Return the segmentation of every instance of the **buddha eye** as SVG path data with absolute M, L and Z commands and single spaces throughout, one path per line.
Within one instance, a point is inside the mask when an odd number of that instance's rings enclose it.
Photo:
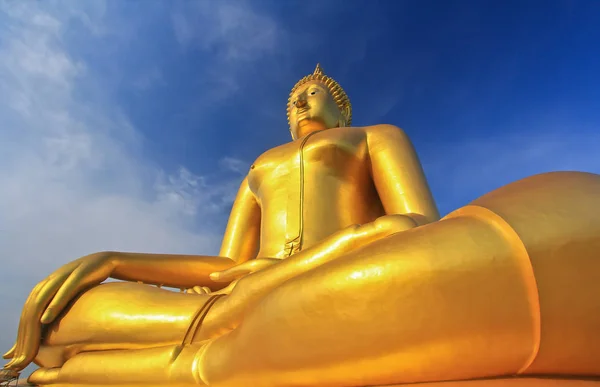
M 308 94 L 312 95 L 316 95 L 319 91 L 320 90 L 315 89 L 313 90 Z

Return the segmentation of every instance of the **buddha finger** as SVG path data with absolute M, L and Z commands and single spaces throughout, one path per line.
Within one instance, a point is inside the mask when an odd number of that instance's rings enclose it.
M 21 314 L 17 336 L 17 340 L 12 355 L 12 359 L 5 367 L 12 367 L 16 364 L 18 359 L 20 358 L 26 344 L 28 330 L 28 326 L 31 322 L 31 311 L 35 306 L 35 300 L 37 300 L 39 294 L 48 281 L 48 279 L 45 279 L 37 284 L 31 292 L 24 306 Z
M 65 282 L 69 277 L 71 273 L 67 273 L 56 277 L 49 280 L 44 288 L 40 293 L 38 298 L 35 304 L 36 307 L 34 312 L 37 320 L 41 323 L 46 324 L 50 323 L 53 320 L 47 321 L 43 319 L 43 314 L 48 310 L 49 306 L 56 296 L 59 290 L 63 286 Z
M 59 275 L 52 276 L 48 278 L 36 296 L 32 298 L 24 311 L 27 315 L 23 324 L 24 334 L 24 339 L 23 344 L 16 355 L 20 358 L 19 362 L 23 362 L 20 366 L 26 366 L 32 361 L 38 353 L 42 338 L 42 315 L 48 306 L 70 273 L 66 272 Z
M 3 368 L 15 370 L 16 371 L 20 371 L 26 367 L 30 362 L 27 362 L 27 356 L 25 355 L 20 355 L 22 356 L 15 357 L 8 363 Z
M 41 322 L 45 324 L 52 322 L 75 296 L 87 287 L 100 283 L 109 277 L 112 267 L 106 266 L 103 261 L 88 261 L 80 264 L 68 277 L 62 284 L 54 296 L 45 310 L 41 318 Z
M 249 273 L 251 271 L 248 268 L 235 266 L 229 269 L 223 271 L 217 272 L 212 273 L 209 275 L 210 279 L 216 282 L 229 282 L 233 280 L 241 277 Z
M 208 294 L 210 293 L 210 289 L 208 287 L 196 286 L 195 286 L 191 289 L 197 294 Z
M 27 354 L 20 354 L 13 356 L 13 357 L 4 367 L 5 369 L 9 369 L 19 371 L 25 368 L 31 361 L 27 361 Z
M 24 368 L 27 364 L 23 365 L 24 362 L 30 363 L 37 353 L 40 344 L 42 328 L 40 318 L 46 306 L 50 301 L 65 279 L 68 278 L 70 266 L 74 265 L 66 265 L 50 276 L 37 284 L 30 294 L 24 306 L 21 316 L 15 349 L 12 355 L 12 360 L 5 367 Z
M 222 271 L 211 273 L 210 276 L 211 279 L 216 282 L 229 282 L 234 280 L 239 279 L 244 276 L 258 271 L 281 261 L 279 259 L 265 258 L 260 258 L 249 261 L 243 263 Z
M 86 257 L 82 257 L 82 258 L 65 265 L 58 270 L 51 276 L 48 279 L 48 283 L 46 286 L 45 290 L 36 304 L 37 308 L 36 312 L 39 313 L 38 319 L 44 324 L 48 324 L 53 321 L 58 312 L 56 313 L 49 312 L 53 303 L 59 295 L 58 293 L 64 286 L 66 282 L 73 274 L 75 272 L 83 266 Z
M 32 292 L 31 296 L 27 303 L 22 315 L 20 324 L 17 344 L 13 356 L 13 360 L 8 366 L 21 369 L 25 367 L 34 359 L 38 352 L 41 340 L 41 334 L 42 326 L 40 317 L 45 307 L 62 282 L 60 278 L 52 278 L 44 282 L 42 286 L 38 288 L 36 292 Z
M 6 352 L 3 356 L 4 359 L 11 359 L 13 356 L 15 352 L 16 346 L 16 342 L 11 348 L 10 350 Z
M 66 278 L 70 275 L 70 271 L 63 270 L 61 269 L 40 282 L 32 292 L 25 303 L 21 318 L 30 319 L 32 315 L 37 316 L 36 319 L 39 320 L 42 312 L 49 303 Z

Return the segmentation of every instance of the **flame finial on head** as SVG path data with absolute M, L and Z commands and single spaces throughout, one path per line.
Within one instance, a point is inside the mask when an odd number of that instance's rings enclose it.
M 321 75 L 323 74 L 323 70 L 318 62 L 314 71 L 313 74 L 314 75 Z
M 337 105 L 340 109 L 345 119 L 345 125 L 350 127 L 352 120 L 352 109 L 350 101 L 346 93 L 340 85 L 333 79 L 324 74 L 324 72 L 320 64 L 317 64 L 313 73 L 304 77 L 296 83 L 291 92 L 288 101 L 287 108 L 288 124 L 290 124 L 289 117 L 291 108 L 292 96 L 297 89 L 304 84 L 310 81 L 318 81 L 324 84 L 328 89 Z

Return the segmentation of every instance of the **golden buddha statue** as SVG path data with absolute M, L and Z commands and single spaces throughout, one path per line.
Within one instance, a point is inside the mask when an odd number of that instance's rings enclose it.
M 418 158 L 406 134 L 390 124 L 351 128 L 351 106 L 345 91 L 318 67 L 294 86 L 288 102 L 288 118 L 293 141 L 265 152 L 255 161 L 238 191 L 218 257 L 108 252 L 90 254 L 60 268 L 35 287 L 23 308 L 16 345 L 4 356 L 10 359 L 3 372 L 14 374 L 33 361 L 41 367 L 30 376 L 29 382 L 46 386 L 262 386 L 366 386 L 451 381 L 443 386 L 536 385 L 600 385 L 600 175 L 569 172 L 536 175 L 494 191 L 440 219 Z M 191 289 L 181 294 L 152 285 Z M 100 284 L 109 277 L 127 281 Z

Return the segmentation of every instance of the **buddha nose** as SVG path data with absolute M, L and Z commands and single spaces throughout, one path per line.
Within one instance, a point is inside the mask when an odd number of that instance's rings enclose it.
M 306 106 L 306 100 L 304 99 L 298 99 L 295 104 L 296 108 L 302 108 Z

